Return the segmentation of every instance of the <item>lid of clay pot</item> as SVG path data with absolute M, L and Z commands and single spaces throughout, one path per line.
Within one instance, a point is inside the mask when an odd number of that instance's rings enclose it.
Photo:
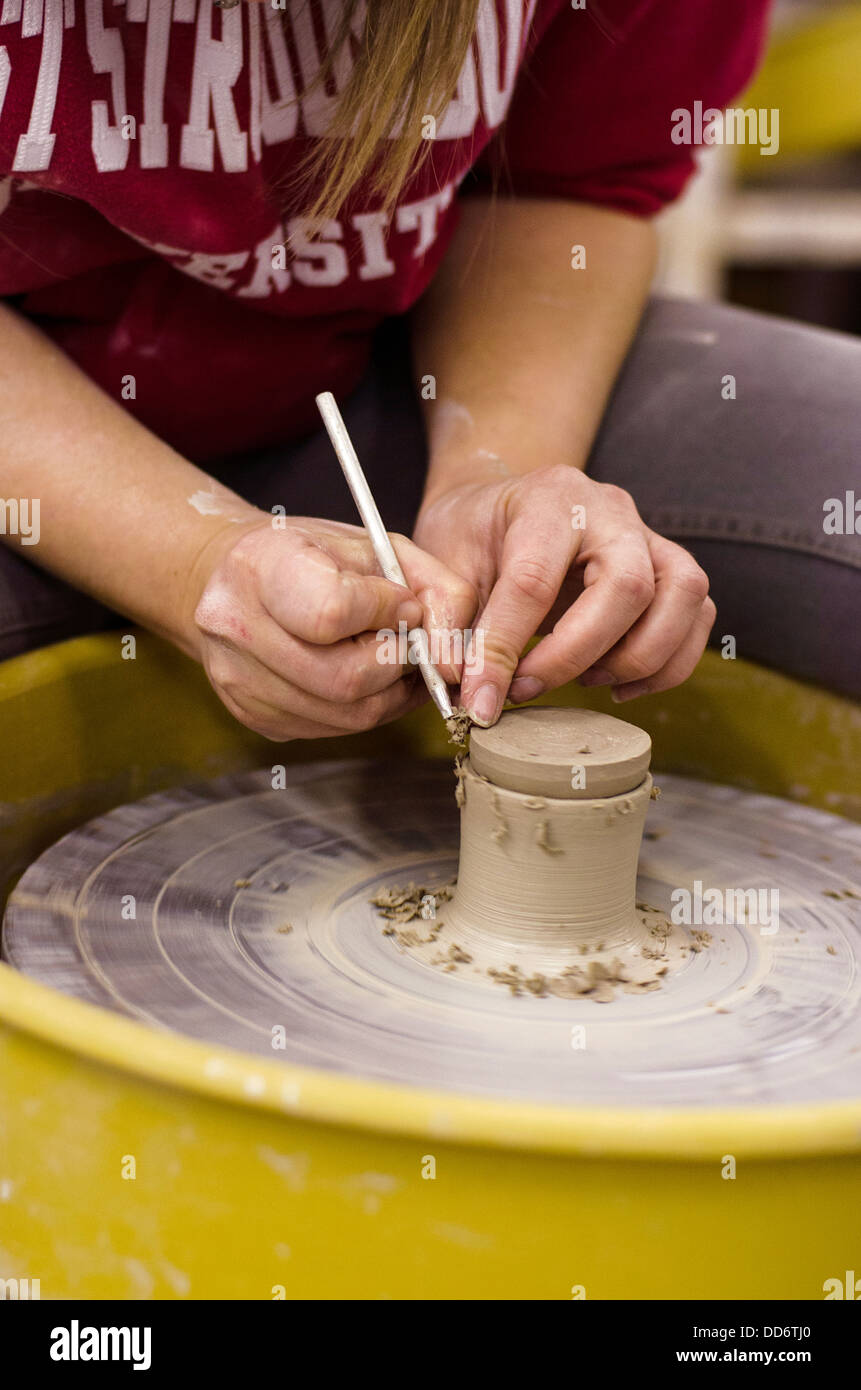
M 472 727 L 470 734 L 470 763 L 474 771 L 500 787 L 531 794 L 566 799 L 605 797 L 631 791 L 642 782 L 649 768 L 652 741 L 646 731 L 614 717 L 587 709 L 534 706 L 504 712 L 491 728 Z

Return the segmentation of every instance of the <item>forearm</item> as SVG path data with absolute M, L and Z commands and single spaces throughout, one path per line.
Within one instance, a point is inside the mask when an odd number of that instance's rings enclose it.
M 90 381 L 42 332 L 0 303 L 0 498 L 39 499 L 39 543 L 21 546 L 27 558 L 197 656 L 197 646 L 191 619 L 203 570 L 218 549 L 231 543 L 243 525 L 259 524 L 262 514 L 165 445 Z M 21 536 L 3 535 L 7 544 L 21 544 Z
M 558 461 L 584 468 L 611 389 L 642 314 L 654 266 L 655 240 L 651 223 L 598 208 L 564 201 L 491 199 L 464 198 L 461 223 L 435 280 L 413 314 L 414 361 L 417 378 L 434 375 L 436 396 L 424 405 L 430 456 L 426 495 L 432 497 L 467 478 L 498 480 L 502 471 L 517 475 Z M 572 269 L 572 246 L 586 248 L 586 269 Z

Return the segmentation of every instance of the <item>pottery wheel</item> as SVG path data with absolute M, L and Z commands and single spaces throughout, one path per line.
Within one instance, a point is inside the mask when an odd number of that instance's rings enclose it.
M 51 847 L 23 876 L 6 909 L 3 954 L 15 968 L 68 994 L 162 1028 L 282 1061 L 439 1090 L 551 1102 L 642 1106 L 752 1106 L 857 1098 L 861 1090 L 861 826 L 783 800 L 659 774 L 663 797 L 650 808 L 640 862 L 638 899 L 670 915 L 674 889 L 695 887 L 779 889 L 779 929 L 771 936 L 746 921 L 709 927 L 712 940 L 652 994 L 619 996 L 611 1003 L 521 996 L 470 978 L 468 972 L 443 973 L 398 946 L 368 900 L 393 883 L 443 884 L 457 871 L 458 820 L 449 765 L 330 762 L 288 768 L 286 789 L 273 790 L 268 771 L 150 797 L 93 820 Z

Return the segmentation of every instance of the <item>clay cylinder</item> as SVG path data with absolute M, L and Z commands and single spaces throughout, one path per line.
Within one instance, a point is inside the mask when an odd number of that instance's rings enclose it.
M 456 892 L 447 916 L 466 942 L 479 936 L 485 944 L 496 942 L 503 957 L 506 945 L 525 946 L 555 962 L 588 952 L 620 950 L 642 938 L 643 927 L 635 911 L 637 863 L 652 783 L 648 770 L 650 740 L 641 729 L 590 711 L 534 707 L 505 713 L 492 729 L 471 732 L 471 755 L 462 766 L 461 848 Z M 589 795 L 590 786 L 622 788 L 609 795 Z M 547 787 L 564 795 L 547 795 Z

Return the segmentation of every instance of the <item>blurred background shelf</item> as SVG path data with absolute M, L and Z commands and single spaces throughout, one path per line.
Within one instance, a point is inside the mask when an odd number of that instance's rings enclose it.
M 700 151 L 700 169 L 682 200 L 659 220 L 661 252 L 655 288 L 661 292 L 692 298 L 716 298 L 861 335 L 861 1 L 789 0 L 776 5 L 766 60 L 750 89 L 732 103 L 734 107 L 779 112 L 779 151 L 766 158 L 755 145 L 706 147 Z

